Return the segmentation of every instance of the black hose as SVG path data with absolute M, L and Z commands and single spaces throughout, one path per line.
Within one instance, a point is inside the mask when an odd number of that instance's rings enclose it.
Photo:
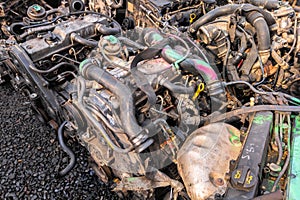
M 247 21 L 253 26 L 254 26 L 257 32 L 258 48 L 258 50 L 262 51 L 269 50 L 271 45 L 270 33 L 268 25 L 265 20 L 262 14 L 257 11 L 246 12 L 245 14 Z
M 240 46 L 236 56 L 234 57 L 232 61 L 233 65 L 235 65 L 235 66 L 239 64 L 242 59 L 244 58 L 244 54 L 248 47 L 247 42 L 246 34 L 242 34 L 244 35 L 240 37 L 241 41 L 241 46 Z
M 164 81 L 160 84 L 162 85 L 174 93 L 183 94 L 193 94 L 195 91 L 194 87 L 187 87 L 179 85 L 176 85 L 171 82 L 168 80 L 162 80 Z
M 79 35 L 75 33 L 72 33 L 71 36 L 72 39 L 80 44 L 85 45 L 91 47 L 96 47 L 98 46 L 98 42 L 97 41 L 93 41 L 83 38 Z
M 18 37 L 18 38 L 23 39 L 28 36 L 34 34 L 38 32 L 47 31 L 51 30 L 55 28 L 55 25 L 48 25 L 46 26 L 42 26 L 34 28 L 27 29 L 26 32 L 25 32 Z
M 10 32 L 15 35 L 20 35 L 24 34 L 25 30 L 24 31 L 25 24 L 22 22 L 18 22 L 16 23 L 12 23 L 10 26 Z
M 70 161 L 68 165 L 62 170 L 58 172 L 58 175 L 62 177 L 69 173 L 71 171 L 75 165 L 76 159 L 75 155 L 72 151 L 64 142 L 63 138 L 64 128 L 68 121 L 64 121 L 60 126 L 58 130 L 58 137 L 59 143 L 62 148 L 70 157 Z
M 251 47 L 250 52 L 247 53 L 247 59 L 245 59 L 239 71 L 243 74 L 242 75 L 248 76 L 249 75 L 252 68 L 252 67 L 257 59 L 258 55 L 257 51 L 256 44 L 253 39 L 250 40 L 251 44 Z
M 101 34 L 106 35 L 115 35 L 121 33 L 122 30 L 121 29 L 120 25 L 118 23 L 114 22 L 113 22 L 108 26 L 107 26 L 103 24 L 98 24 L 97 29 Z
M 219 7 L 213 10 L 212 10 L 201 17 L 193 23 L 190 27 L 190 31 L 191 33 L 195 33 L 199 28 L 205 24 L 213 21 L 219 17 L 226 15 L 230 15 L 230 14 L 234 13 L 234 11 L 241 7 L 237 4 L 229 4 L 231 5 L 227 5 Z

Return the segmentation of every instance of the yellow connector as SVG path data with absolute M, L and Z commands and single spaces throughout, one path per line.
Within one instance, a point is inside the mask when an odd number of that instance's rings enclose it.
M 190 24 L 192 24 L 195 18 L 196 20 L 196 16 L 197 17 L 195 13 L 191 13 L 190 16 Z
M 192 100 L 195 101 L 201 92 L 204 91 L 205 87 L 204 83 L 200 83 L 198 86 L 197 90 L 194 95 L 193 94 Z

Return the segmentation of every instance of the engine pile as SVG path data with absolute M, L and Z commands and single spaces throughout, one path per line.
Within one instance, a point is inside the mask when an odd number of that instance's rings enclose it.
M 145 199 L 296 199 L 298 195 L 299 172 L 299 146 L 300 76 L 300 35 L 299 12 L 300 1 L 287 2 L 258 0 L 252 1 L 176 0 L 124 1 L 96 0 L 42 1 L 28 0 L 24 1 L 5 1 L 0 4 L 1 37 L 0 44 L 0 83 L 9 82 L 17 90 L 30 98 L 32 108 L 43 122 L 58 130 L 58 139 L 63 149 L 70 157 L 70 163 L 57 174 L 64 176 L 75 166 L 76 156 L 64 142 L 63 137 L 71 137 L 78 140 L 89 151 L 93 161 L 91 165 L 101 180 L 112 185 L 112 189 L 122 198 Z

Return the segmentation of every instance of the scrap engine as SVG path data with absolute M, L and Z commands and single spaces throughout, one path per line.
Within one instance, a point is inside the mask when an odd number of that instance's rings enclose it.
M 57 173 L 62 178 L 75 166 L 76 156 L 64 142 L 64 136 L 76 140 L 89 151 L 91 158 L 90 165 L 101 181 L 111 185 L 112 190 L 121 198 L 140 199 L 190 199 L 194 200 L 209 199 L 297 199 L 299 183 L 299 163 L 300 89 L 300 24 L 300 1 L 256 0 L 219 1 L 209 0 L 67 0 L 41 0 L 14 0 L 0 2 L 0 84 L 12 84 L 15 90 L 27 96 L 31 103 L 31 107 L 41 121 L 57 131 L 59 144 L 69 156 L 69 164 Z

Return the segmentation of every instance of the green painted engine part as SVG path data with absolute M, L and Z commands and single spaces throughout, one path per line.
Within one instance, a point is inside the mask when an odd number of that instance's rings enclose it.
M 300 196 L 300 146 L 300 116 L 296 116 L 294 126 L 292 132 L 292 139 L 291 158 L 289 170 L 289 183 L 287 186 L 287 195 L 286 195 L 288 200 L 299 200 Z

